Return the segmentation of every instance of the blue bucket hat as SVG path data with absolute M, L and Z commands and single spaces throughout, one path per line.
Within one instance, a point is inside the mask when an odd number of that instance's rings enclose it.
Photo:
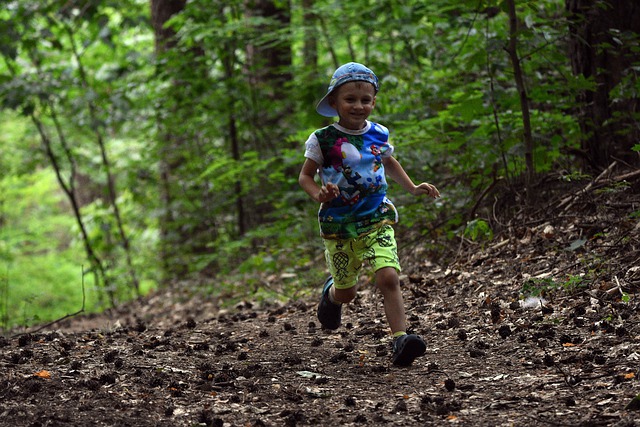
M 338 115 L 337 111 L 329 105 L 329 95 L 338 87 L 348 82 L 355 81 L 362 81 L 371 83 L 374 87 L 377 94 L 379 87 L 378 79 L 371 69 L 361 64 L 354 62 L 350 62 L 339 67 L 334 73 L 331 80 L 326 94 L 316 106 L 316 111 L 321 115 L 327 117 L 334 117 Z

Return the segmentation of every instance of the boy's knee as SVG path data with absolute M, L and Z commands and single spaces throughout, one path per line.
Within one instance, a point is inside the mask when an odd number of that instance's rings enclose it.
M 335 301 L 342 303 L 348 303 L 352 301 L 355 297 L 357 292 L 356 286 L 345 289 L 334 289 L 334 297 Z
M 376 284 L 381 291 L 390 290 L 394 290 L 400 287 L 400 283 L 398 274 L 396 269 L 392 267 L 386 267 L 381 269 L 376 272 Z

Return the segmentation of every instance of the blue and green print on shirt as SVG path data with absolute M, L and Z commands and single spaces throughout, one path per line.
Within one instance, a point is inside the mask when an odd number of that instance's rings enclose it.
M 350 239 L 367 234 L 385 224 L 397 223 L 397 212 L 391 201 L 386 197 L 387 185 L 382 159 L 392 155 L 393 147 L 388 142 L 389 132 L 384 126 L 368 121 L 366 127 L 360 131 L 352 131 L 335 124 L 315 131 L 307 142 L 305 156 L 317 162 L 320 166 L 319 174 L 324 185 L 331 183 L 336 184 L 340 190 L 340 196 L 332 201 L 322 204 L 318 215 L 322 237 L 326 239 Z

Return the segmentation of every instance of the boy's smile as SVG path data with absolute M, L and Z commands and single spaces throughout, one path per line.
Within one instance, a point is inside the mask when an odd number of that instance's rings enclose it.
M 364 128 L 367 120 L 375 105 L 375 89 L 373 85 L 367 82 L 353 81 L 344 84 L 340 86 L 329 100 L 329 104 L 338 112 L 339 118 L 338 124 L 348 129 L 357 130 Z

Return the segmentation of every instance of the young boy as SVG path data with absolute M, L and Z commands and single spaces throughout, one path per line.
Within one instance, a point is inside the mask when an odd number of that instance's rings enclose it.
M 420 336 L 406 333 L 406 318 L 398 274 L 400 267 L 392 224 L 397 223 L 397 211 L 386 195 L 387 185 L 385 173 L 406 190 L 416 196 L 425 194 L 435 198 L 440 196 L 437 188 L 429 183 L 414 184 L 397 160 L 392 156 L 394 149 L 388 142 L 389 131 L 383 126 L 367 120 L 374 108 L 379 87 L 378 79 L 372 71 L 362 64 L 351 62 L 340 67 L 334 72 L 327 93 L 316 107 L 318 113 L 327 117 L 340 117 L 338 122 L 314 132 L 306 142 L 305 160 L 299 176 L 299 183 L 312 199 L 321 204 L 318 216 L 328 267 L 331 275 L 324 286 L 317 314 L 322 327 L 335 330 L 341 325 L 341 307 L 355 298 L 358 275 L 364 260 L 375 270 L 375 281 L 383 296 L 385 313 L 394 339 L 392 362 L 400 366 L 407 366 L 426 352 L 426 345 Z M 317 172 L 323 182 L 320 187 L 314 179 Z

